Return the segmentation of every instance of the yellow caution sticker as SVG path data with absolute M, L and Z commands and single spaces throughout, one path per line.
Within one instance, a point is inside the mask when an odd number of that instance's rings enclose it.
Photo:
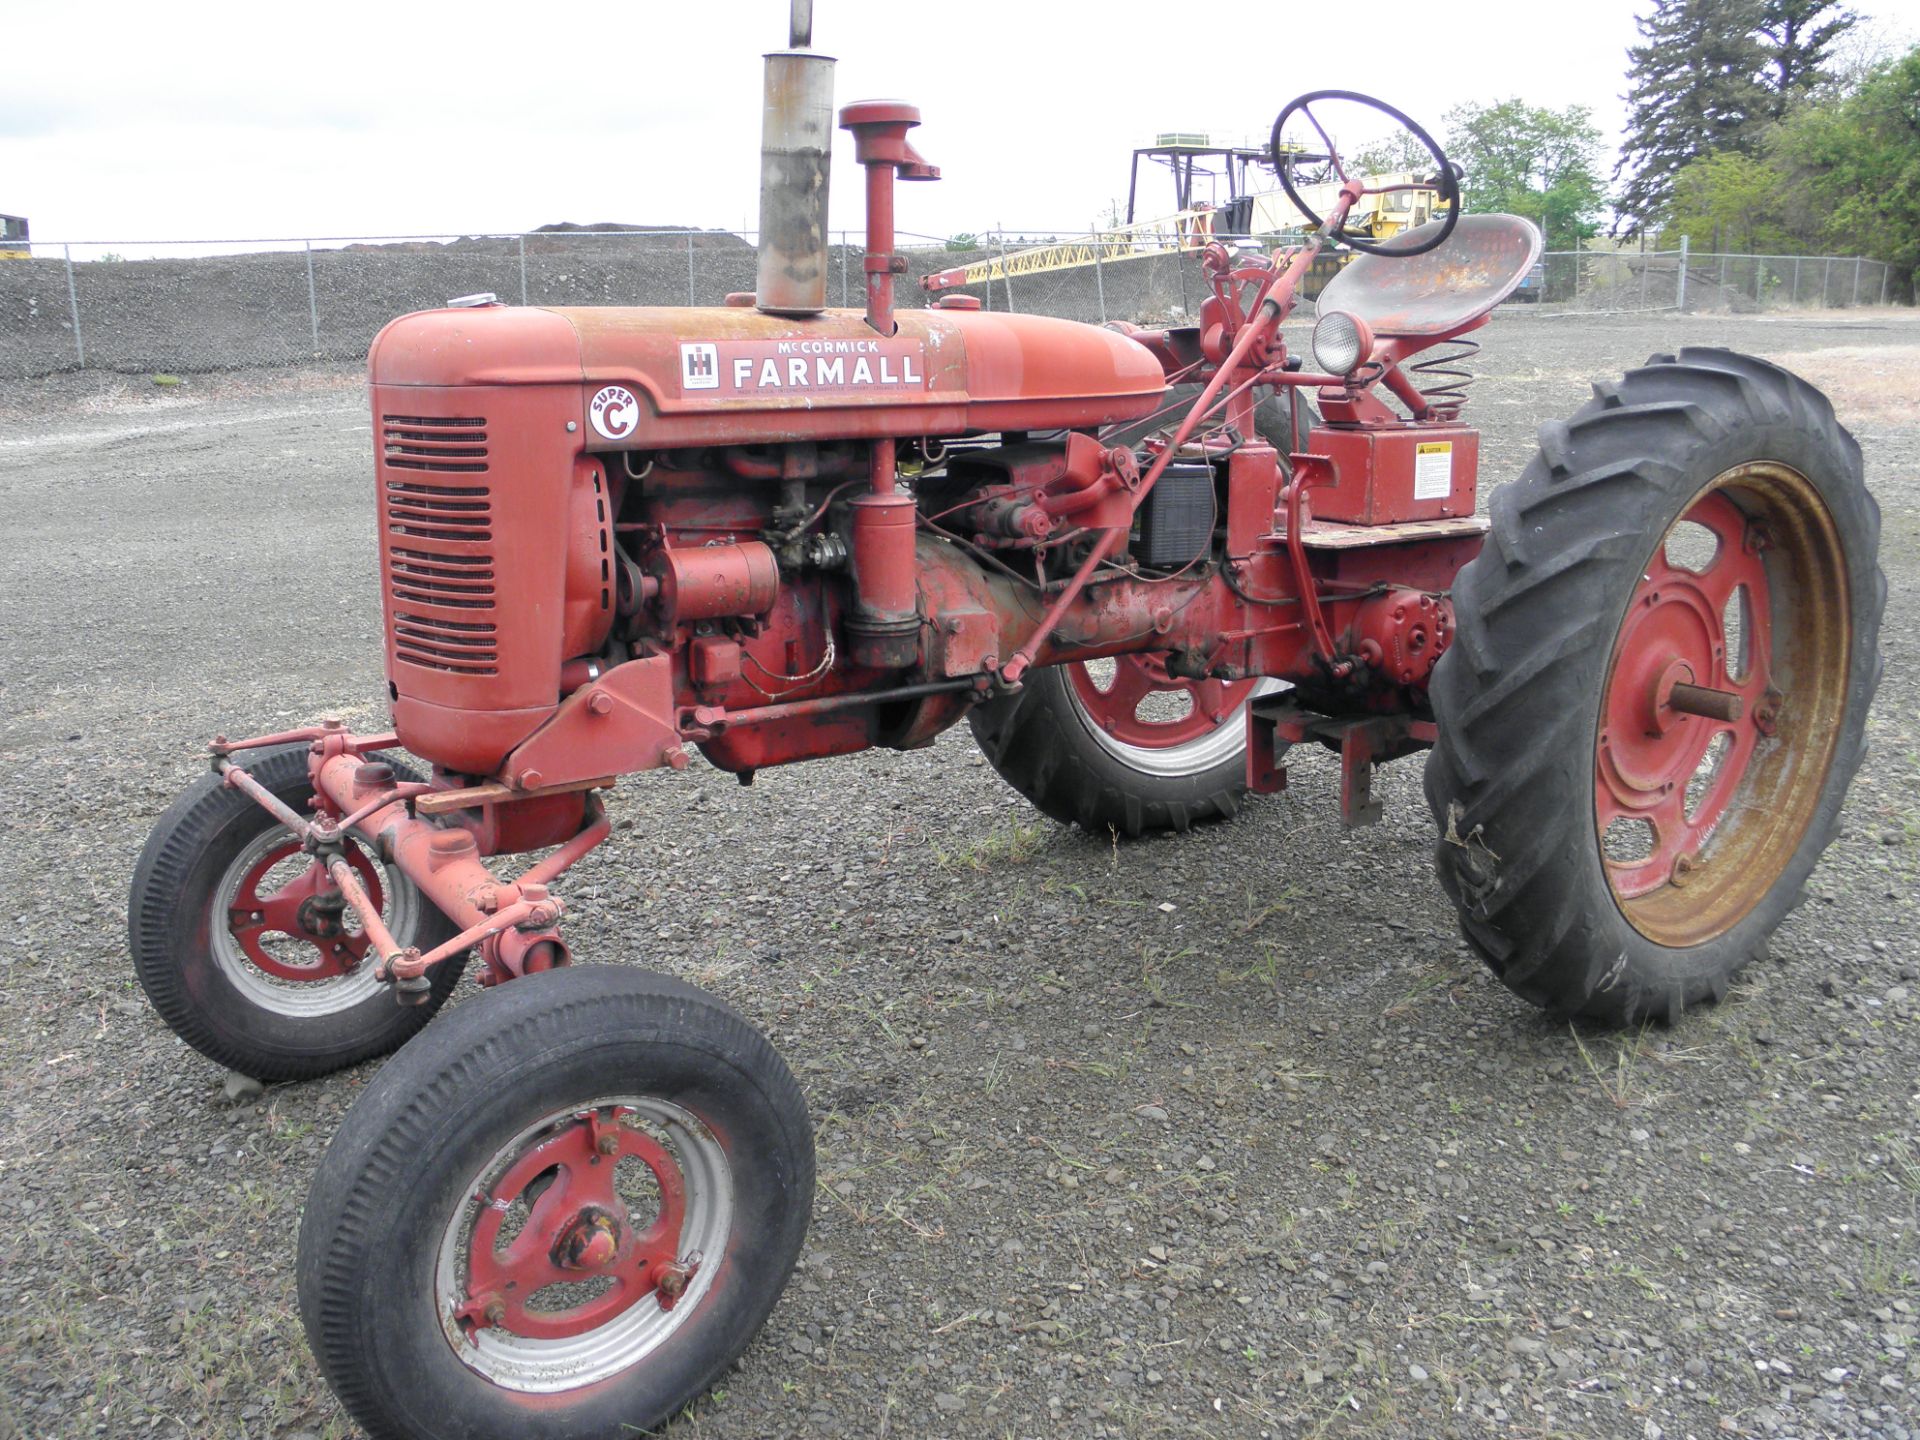
M 1414 472 L 1413 498 L 1417 501 L 1444 500 L 1451 496 L 1453 485 L 1453 442 L 1429 442 L 1417 442 Z

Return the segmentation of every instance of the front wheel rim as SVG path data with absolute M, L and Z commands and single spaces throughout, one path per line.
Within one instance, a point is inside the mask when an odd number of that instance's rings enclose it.
M 1640 934 L 1671 949 L 1699 945 L 1724 934 L 1759 906 L 1793 862 L 1822 802 L 1845 714 L 1852 649 L 1846 565 L 1837 527 L 1820 494 L 1805 476 L 1783 464 L 1757 461 L 1725 471 L 1692 500 L 1656 546 L 1627 605 L 1613 647 L 1597 733 L 1594 791 L 1603 867 L 1618 908 Z
M 1161 655 L 1130 654 L 1102 660 L 1071 662 L 1063 667 L 1069 695 L 1085 728 L 1099 745 L 1130 768 L 1152 775 L 1180 778 L 1204 772 L 1241 754 L 1245 744 L 1244 706 L 1264 686 L 1261 681 L 1184 680 L 1170 675 Z
M 291 1018 L 312 1019 L 348 1010 L 383 989 L 374 965 L 364 963 L 369 943 L 345 905 L 327 906 L 332 887 L 318 861 L 303 862 L 301 843 L 276 825 L 260 833 L 232 859 L 215 885 L 208 925 L 212 958 L 221 972 L 248 1000 L 268 1011 Z M 346 856 L 394 937 L 404 946 L 416 935 L 421 919 L 420 894 L 395 866 L 379 864 L 351 837 L 346 843 Z
M 733 1208 L 732 1172 L 718 1140 L 700 1119 L 669 1101 L 649 1096 L 609 1096 L 551 1113 L 518 1132 L 480 1167 L 443 1231 L 434 1276 L 439 1327 L 462 1364 L 497 1385 L 525 1393 L 557 1393 L 595 1384 L 647 1360 L 695 1313 L 714 1285 L 729 1238 Z

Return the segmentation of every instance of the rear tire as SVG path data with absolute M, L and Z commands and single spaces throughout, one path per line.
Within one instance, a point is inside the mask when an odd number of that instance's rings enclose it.
M 393 1052 L 425 1025 L 458 982 L 465 960 L 458 956 L 435 967 L 424 1004 L 400 1006 L 388 986 L 373 979 L 373 959 L 364 957 L 349 973 L 300 980 L 270 973 L 254 959 L 315 958 L 272 931 L 273 954 L 259 936 L 229 922 L 233 906 L 273 874 L 289 875 L 305 863 L 289 831 L 249 797 L 210 774 L 190 786 L 156 822 L 133 875 L 129 905 L 129 943 L 139 981 L 162 1020 L 194 1049 L 221 1065 L 266 1082 L 310 1079 Z M 354 866 L 385 895 L 386 918 L 399 943 L 430 951 L 459 930 L 393 866 L 381 866 L 365 847 L 354 847 Z M 244 752 L 241 762 L 254 778 L 299 813 L 313 795 L 306 744 Z M 383 756 L 402 782 L 418 778 L 390 756 Z
M 1048 816 L 1102 835 L 1117 833 L 1132 837 L 1230 817 L 1237 813 L 1247 790 L 1245 698 L 1258 687 L 1244 683 L 1226 688 L 1217 682 L 1175 687 L 1156 674 L 1148 682 L 1162 695 L 1188 690 L 1194 704 L 1217 704 L 1223 716 L 1213 729 L 1178 740 L 1134 724 L 1131 704 L 1116 714 L 1095 714 L 1101 703 L 1087 662 L 1072 662 L 1030 672 L 1021 691 L 978 707 L 969 714 L 970 727 L 982 751 L 1002 777 Z M 1205 387 L 1193 384 L 1171 387 L 1161 413 L 1104 434 L 1106 443 L 1137 446 L 1151 433 L 1177 426 L 1185 413 L 1172 402 L 1192 403 Z M 1268 391 L 1255 407 L 1254 429 L 1284 457 L 1295 448 L 1288 398 Z M 1150 668 L 1156 662 L 1150 656 L 1091 663 L 1118 667 L 1121 680 L 1144 660 Z M 1311 403 L 1301 400 L 1301 419 L 1310 425 L 1315 417 Z
M 1511 990 L 1551 1012 L 1617 1023 L 1673 1019 L 1690 1003 L 1723 997 L 1733 976 L 1762 952 L 1836 831 L 1846 789 L 1863 756 L 1866 713 L 1882 670 L 1877 641 L 1887 588 L 1877 562 L 1879 508 L 1863 484 L 1860 451 L 1817 389 L 1764 361 L 1718 349 L 1684 349 L 1604 386 L 1568 423 L 1543 426 L 1540 453 L 1520 478 L 1493 495 L 1490 542 L 1456 581 L 1457 639 L 1437 665 L 1430 693 L 1441 736 L 1426 765 L 1426 794 L 1439 827 L 1438 868 L 1469 941 Z M 1698 685 L 1740 701 L 1740 715 L 1722 719 L 1674 704 L 1673 684 Z M 1696 559 L 1675 558 L 1689 525 L 1701 531 Z
M 522 978 L 462 1006 L 389 1063 L 347 1113 L 314 1179 L 299 1233 L 299 1303 L 306 1334 L 325 1375 L 349 1413 L 376 1440 L 622 1440 L 661 1424 L 705 1391 L 760 1330 L 792 1271 L 807 1229 L 814 1182 L 813 1137 L 804 1098 L 786 1066 L 763 1035 L 711 996 L 668 977 L 612 966 L 586 966 Z M 682 1283 L 664 1304 L 663 1266 Z
M 974 709 L 968 717 L 976 742 L 1000 776 L 1051 818 L 1103 835 L 1116 832 L 1133 838 L 1150 831 L 1186 830 L 1194 824 L 1236 815 L 1246 790 L 1246 697 L 1254 687 L 1246 682 L 1229 687 L 1213 681 L 1192 688 L 1196 706 L 1204 695 L 1219 695 L 1220 720 L 1177 744 L 1155 744 L 1146 726 L 1115 734 L 1088 707 L 1093 694 L 1089 666 L 1100 662 L 1076 662 L 1030 671 L 1022 690 Z M 1111 663 L 1121 675 L 1142 664 L 1143 657 L 1120 657 Z M 1118 718 L 1123 722 L 1134 712 L 1129 704 Z

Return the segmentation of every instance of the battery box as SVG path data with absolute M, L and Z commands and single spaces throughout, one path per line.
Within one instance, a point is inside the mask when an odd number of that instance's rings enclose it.
M 1354 524 L 1384 524 L 1472 515 L 1476 501 L 1479 432 L 1466 426 L 1421 424 L 1390 427 L 1322 426 L 1312 429 L 1307 449 L 1332 460 L 1333 484 L 1315 485 L 1308 494 L 1315 519 Z
M 1178 569 L 1204 554 L 1209 547 L 1216 519 L 1215 471 L 1210 463 L 1177 463 L 1168 465 L 1142 504 L 1139 516 L 1139 535 L 1132 548 L 1137 563 L 1160 569 Z

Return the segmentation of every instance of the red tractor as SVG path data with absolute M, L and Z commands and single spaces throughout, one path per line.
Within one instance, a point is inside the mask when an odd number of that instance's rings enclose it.
M 1629 1023 L 1720 997 L 1794 903 L 1835 828 L 1879 671 L 1878 516 L 1855 443 L 1816 390 L 1768 363 L 1716 348 L 1656 356 L 1541 433 L 1538 457 L 1476 513 L 1476 431 L 1462 424 L 1459 344 L 1531 271 L 1541 240 L 1522 219 L 1458 213 L 1380 244 L 1369 241 L 1322 295 L 1308 357 L 1281 336 L 1302 279 L 1365 190 L 1353 179 L 1304 245 L 1266 257 L 1206 249 L 1211 291 L 1194 325 L 1155 331 L 982 311 L 962 297 L 895 311 L 894 181 L 937 178 L 909 141 L 912 106 L 868 101 L 839 112 L 867 178 L 866 309 L 826 309 L 831 70 L 797 17 L 792 47 L 768 57 L 759 289 L 716 309 L 450 307 L 394 320 L 369 355 L 391 731 L 356 735 L 338 722 L 213 746 L 213 771 L 160 818 L 131 885 L 130 942 L 143 986 L 171 1027 L 214 1061 L 268 1081 L 311 1077 L 393 1051 L 423 1029 L 477 952 L 483 995 L 422 1032 L 366 1087 L 332 1141 L 306 1205 L 297 1261 L 301 1313 L 320 1365 L 352 1416 L 375 1437 L 629 1435 L 677 1412 L 747 1346 L 781 1293 L 807 1229 L 815 1166 L 807 1107 L 788 1069 L 763 1036 L 695 987 L 623 966 L 571 968 L 554 882 L 610 832 L 600 792 L 618 775 L 706 761 L 749 782 L 759 768 L 875 747 L 918 748 L 964 718 L 998 772 L 1048 814 L 1103 834 L 1186 828 L 1284 784 L 1287 747 L 1314 741 L 1339 753 L 1345 818 L 1370 820 L 1373 766 L 1424 749 L 1439 872 L 1471 943 L 1515 992 L 1558 1013 Z M 1291 191 L 1290 155 L 1335 149 L 1282 139 L 1330 91 L 1280 113 L 1273 160 Z M 1451 201 L 1459 180 L 1429 136 L 1380 102 L 1366 102 L 1412 131 Z M 515 879 L 491 861 L 543 850 Z

